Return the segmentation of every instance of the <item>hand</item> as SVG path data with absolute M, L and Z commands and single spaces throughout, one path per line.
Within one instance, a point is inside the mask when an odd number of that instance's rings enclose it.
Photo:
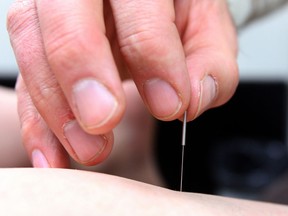
M 121 122 L 114 130 L 115 139 L 114 150 L 109 158 L 100 165 L 90 167 L 82 166 L 74 162 L 71 165 L 73 169 L 80 169 L 107 173 L 157 185 L 165 185 L 155 163 L 153 148 L 155 122 L 151 115 L 146 110 L 136 89 L 135 84 L 131 81 L 124 81 L 123 87 L 127 100 L 127 109 Z M 31 139 L 29 131 L 34 132 L 33 142 L 29 145 L 25 146 L 30 156 L 32 156 L 32 161 L 35 167 L 63 166 L 64 167 L 69 165 L 63 163 L 63 160 L 59 160 L 63 151 L 62 147 L 51 131 L 45 127 L 45 123 L 37 113 L 28 94 L 19 96 L 19 113 L 23 123 L 22 131 L 26 131 L 26 139 Z M 0 122 L 0 133 L 1 137 L 0 144 L 0 167 L 27 167 L 31 166 L 26 153 L 20 139 L 20 129 L 19 125 L 20 121 L 17 117 L 17 100 L 15 92 L 4 88 L 0 88 L 0 95 L 2 99 L 0 117 L 3 121 Z M 55 158 L 50 166 L 44 157 L 33 158 L 34 151 L 38 148 L 37 143 L 41 143 L 41 151 L 45 152 L 51 158 Z M 25 124 L 31 117 L 36 119 L 37 115 L 39 123 L 25 129 Z M 18 88 L 24 87 L 19 82 Z M 39 137 L 44 139 L 40 141 Z
M 164 186 L 165 182 L 161 175 L 155 160 L 155 154 L 154 150 L 156 122 L 154 118 L 147 112 L 134 83 L 131 81 L 123 81 L 123 87 L 127 100 L 127 108 L 121 121 L 114 130 L 115 143 L 114 144 L 113 150 L 108 158 L 103 162 L 95 166 L 83 166 L 74 162 L 71 166 L 77 169 L 93 171 L 119 176 L 159 186 Z
M 152 114 L 159 119 L 168 121 L 182 117 L 184 111 L 188 109 L 188 119 L 192 120 L 209 108 L 220 105 L 228 100 L 234 92 L 238 81 L 236 60 L 237 50 L 236 35 L 225 0 L 147 1 L 105 1 L 81 0 L 69 1 L 61 0 L 48 1 L 18 0 L 10 10 L 8 17 L 8 30 L 24 82 L 18 89 L 20 98 L 27 94 L 33 99 L 30 107 L 35 106 L 35 113 L 39 112 L 45 123 L 45 127 L 38 121 L 39 113 L 25 122 L 25 128 L 31 129 L 23 132 L 25 145 L 41 149 L 41 142 L 34 144 L 31 134 L 39 140 L 44 140 L 46 134 L 35 131 L 35 124 L 40 124 L 43 130 L 54 134 L 56 139 L 77 162 L 88 165 L 94 164 L 104 160 L 111 150 L 113 141 L 112 129 L 118 124 L 126 108 L 125 96 L 119 74 L 123 77 L 127 76 L 127 71 L 132 76 L 145 103 Z M 59 166 L 66 163 L 65 151 L 61 149 L 61 153 L 53 156 L 45 151 L 36 153 L 45 157 L 52 164 Z M 56 159 L 62 163 L 53 163 Z

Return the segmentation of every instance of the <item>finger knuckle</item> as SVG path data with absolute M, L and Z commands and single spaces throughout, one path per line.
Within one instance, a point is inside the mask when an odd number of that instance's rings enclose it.
M 36 12 L 35 8 L 34 1 L 30 0 L 17 0 L 12 3 L 12 4 L 8 10 L 7 17 L 7 21 L 6 26 L 9 33 L 10 34 L 16 34 L 29 26 L 31 22 L 30 20 L 36 19 Z
M 46 122 L 49 124 L 54 121 L 61 125 L 62 123 L 74 118 L 73 112 L 72 111 L 69 105 L 59 84 L 52 79 L 52 81 L 50 80 L 46 81 L 48 82 L 42 81 L 46 84 L 42 85 L 38 85 L 40 86 L 33 92 L 33 101 L 35 105 L 39 111 L 43 116 Z
M 126 57 L 141 58 L 149 56 L 153 58 L 157 56 L 159 57 L 164 55 L 167 51 L 167 47 L 163 46 L 163 34 L 160 33 L 163 31 L 158 28 L 162 24 L 150 23 L 145 24 L 145 21 L 144 24 L 136 27 L 131 27 L 124 33 L 122 33 L 119 44 L 122 52 Z
M 49 105 L 49 102 L 54 100 L 60 93 L 61 96 L 61 91 L 59 86 L 51 85 L 46 85 L 42 87 L 40 85 L 39 91 L 34 95 L 34 99 L 41 108 L 46 106 Z
M 74 68 L 76 63 L 81 63 L 81 59 L 85 59 L 82 54 L 87 53 L 88 49 L 87 41 L 85 37 L 82 33 L 76 30 L 72 30 L 60 31 L 60 29 L 58 33 L 48 41 L 47 40 L 46 49 L 47 57 L 50 64 L 54 67 L 58 69 L 63 69 L 68 70 Z
M 26 107 L 26 108 L 23 112 L 19 114 L 21 126 L 21 134 L 23 141 L 25 144 L 31 142 L 32 137 L 33 139 L 33 135 L 37 130 L 37 129 L 42 122 L 42 118 L 38 112 L 32 107 L 32 104 Z

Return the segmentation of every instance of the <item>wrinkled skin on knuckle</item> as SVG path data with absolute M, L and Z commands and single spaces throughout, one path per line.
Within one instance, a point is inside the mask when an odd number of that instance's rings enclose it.
M 32 138 L 37 136 L 37 129 L 42 122 L 42 118 L 38 112 L 34 109 L 30 109 L 30 107 L 34 105 L 30 104 L 20 115 L 21 123 L 21 134 L 23 141 L 25 145 L 29 144 L 34 139 Z
M 46 29 L 43 33 L 45 40 L 45 49 L 48 61 L 52 68 L 52 69 L 56 70 L 65 71 L 65 70 L 78 71 L 90 61 L 90 59 L 96 56 L 100 56 L 102 51 L 101 49 L 108 41 L 103 32 L 104 30 L 99 30 L 100 26 L 91 26 L 91 23 L 86 23 L 84 18 L 78 14 L 63 19 L 63 13 L 58 13 L 53 16 L 53 22 L 51 21 L 46 23 Z
M 70 120 L 75 118 L 62 91 L 61 87 L 58 84 L 53 75 L 43 80 L 42 83 L 38 83 L 33 89 L 30 89 L 31 93 L 32 102 L 35 110 L 37 106 L 37 109 L 40 114 L 47 122 L 52 122 L 54 118 L 54 122 L 66 122 Z
M 35 5 L 32 3 L 22 5 L 22 1 L 16 1 L 8 13 L 7 20 L 7 28 L 10 36 L 10 40 L 13 47 L 16 58 L 20 71 L 26 78 L 26 74 L 31 72 L 35 64 L 32 60 L 33 58 L 38 59 L 45 58 L 42 48 L 42 44 L 39 40 L 40 29 L 39 29 L 37 13 L 35 10 Z M 37 67 L 38 72 L 42 70 L 46 67 L 46 64 L 41 64 L 40 67 Z
M 11 35 L 17 34 L 22 31 L 30 25 L 31 16 L 36 19 L 35 6 L 34 1 L 32 0 L 18 0 L 13 2 L 8 11 L 7 16 L 7 21 L 6 26 L 9 33 Z
M 40 88 L 34 96 L 33 100 L 39 109 L 39 111 L 45 120 L 49 122 L 54 119 L 55 121 L 53 122 L 65 122 L 70 121 L 70 120 L 75 118 L 73 113 L 60 87 L 57 83 L 53 83 L 50 85 L 46 85 L 48 84 L 43 85 L 43 87 L 40 86 Z M 47 117 L 51 117 L 48 120 Z M 55 106 L 50 106 L 53 105 Z
M 15 88 L 18 99 L 18 113 L 20 121 L 20 125 L 21 135 L 25 144 L 30 142 L 31 136 L 32 138 L 35 134 L 35 130 L 42 121 L 42 118 L 38 111 L 36 110 L 34 105 L 29 95 L 26 90 L 25 84 L 24 84 L 23 80 L 18 78 Z
M 162 23 L 164 24 L 154 22 L 153 25 L 149 25 L 140 27 L 133 32 L 125 36 L 127 37 L 120 39 L 120 48 L 123 55 L 126 60 L 139 68 L 136 69 L 148 68 L 146 67 L 150 65 L 155 67 L 153 68 L 161 67 L 161 62 L 167 62 L 170 58 L 174 58 L 174 54 L 170 52 L 170 48 L 166 45 L 168 41 L 175 41 L 174 37 L 170 35 L 163 35 L 163 32 L 167 32 L 176 31 L 176 26 L 172 23 Z M 162 28 L 158 27 L 162 25 Z
M 50 41 L 46 44 L 46 48 L 47 58 L 52 68 L 63 70 L 69 70 L 75 67 L 75 63 L 80 64 L 78 65 L 83 65 L 85 60 L 85 56 L 82 55 L 82 59 L 81 57 L 81 53 L 86 54 L 87 52 L 87 42 L 84 37 L 80 35 L 76 32 L 66 32 Z M 81 63 L 81 60 L 83 60 L 83 63 Z
M 179 5 L 175 8 L 184 9 L 183 13 L 177 15 L 176 23 L 181 35 L 182 41 L 185 47 L 189 50 L 188 53 L 192 51 L 196 50 L 204 46 L 214 46 L 217 44 L 218 48 L 225 49 L 230 52 L 236 57 L 238 52 L 237 33 L 228 9 L 226 1 L 195 0 L 190 2 L 190 4 L 184 7 L 184 3 L 178 3 Z
M 61 96 L 61 90 L 58 84 L 56 83 L 51 83 L 50 85 L 48 81 L 47 84 L 44 79 L 43 83 L 45 83 L 44 85 L 39 85 L 39 89 L 34 89 L 36 90 L 33 94 L 33 100 L 40 108 L 46 107 L 49 105 L 49 101 L 53 101 L 60 93 Z
M 122 53 L 128 58 L 133 56 L 139 59 L 139 60 L 143 58 L 148 55 L 148 56 L 155 55 L 157 51 L 158 53 L 160 49 L 157 49 L 157 45 L 155 43 L 155 39 L 154 37 L 149 35 L 149 33 L 147 34 L 144 32 L 140 32 L 142 33 L 137 33 L 126 38 L 125 44 L 121 47 Z

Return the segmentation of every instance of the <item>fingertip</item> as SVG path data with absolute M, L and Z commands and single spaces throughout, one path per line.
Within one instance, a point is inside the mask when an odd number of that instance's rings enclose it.
M 31 158 L 32 164 L 34 168 L 49 168 L 51 167 L 47 160 L 47 159 L 44 155 L 41 150 L 37 149 L 35 149 L 32 151 Z
M 74 106 L 76 110 L 76 115 L 82 128 L 87 132 L 91 134 L 99 134 L 106 133 L 114 128 L 120 120 L 123 115 L 125 107 L 125 97 L 121 95 L 117 95 L 113 94 L 111 90 L 103 84 L 95 79 L 84 79 L 77 82 L 74 86 L 72 92 L 72 98 Z
M 98 153 L 96 157 L 95 157 L 91 160 L 81 164 L 84 164 L 82 165 L 91 166 L 96 165 L 101 163 L 106 160 L 109 156 L 112 150 L 114 142 L 114 136 L 112 132 L 104 135 L 102 135 L 106 143 L 104 148 L 103 148 L 101 152 Z
M 145 100 L 149 109 L 154 116 L 159 119 L 164 120 L 168 120 L 175 117 L 178 113 L 181 108 L 183 103 L 179 93 L 173 88 L 171 84 L 164 80 L 157 78 L 155 79 L 148 80 L 143 84 L 143 89 Z
M 36 109 L 26 88 L 25 84 L 22 79 L 21 75 L 19 75 L 17 81 L 16 90 L 18 98 L 18 113 L 20 121 L 21 127 L 21 135 L 23 143 L 34 167 L 39 167 L 46 168 L 50 167 L 65 168 L 69 167 L 69 158 L 66 152 L 59 141 L 50 129 L 49 129 L 44 120 Z
M 85 132 L 80 126 L 77 121 L 73 120 L 64 125 L 63 130 L 64 135 L 67 143 L 65 146 L 70 155 L 79 163 L 85 165 L 94 165 L 101 162 L 107 158 L 111 151 L 113 143 L 113 134 L 109 133 L 101 135 L 92 135 Z
M 199 101 L 197 111 L 194 118 L 196 118 L 209 108 L 210 108 L 216 99 L 218 91 L 218 84 L 216 80 L 213 76 L 209 75 L 206 75 L 201 81 L 200 79 L 200 86 Z
M 30 158 L 32 163 L 33 168 L 69 168 L 70 164 L 70 160 L 68 155 L 64 148 L 63 148 L 61 144 L 51 131 L 50 132 L 47 128 L 48 132 L 44 130 L 44 131 L 39 130 L 36 134 L 34 130 L 35 138 L 30 139 L 24 138 L 24 143 L 27 150 L 30 154 Z
M 224 64 L 214 67 L 212 66 L 205 74 L 205 70 L 201 70 L 205 76 L 199 80 L 200 73 L 192 78 L 191 81 L 193 84 L 192 92 L 191 101 L 189 108 L 189 121 L 196 119 L 206 111 L 212 108 L 220 106 L 224 104 L 233 96 L 238 84 L 239 79 L 237 63 L 231 63 L 229 66 L 228 63 L 226 65 Z

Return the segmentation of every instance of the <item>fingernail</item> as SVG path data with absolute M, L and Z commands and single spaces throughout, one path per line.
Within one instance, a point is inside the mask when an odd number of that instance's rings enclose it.
M 32 163 L 33 167 L 38 168 L 50 168 L 50 166 L 46 158 L 42 152 L 38 149 L 34 149 L 36 150 L 33 150 L 32 155 Z
M 91 135 L 87 133 L 83 130 L 82 129 L 76 121 L 72 121 L 67 123 L 64 127 L 64 134 L 67 140 L 74 151 L 78 159 L 83 163 L 91 161 L 97 158 L 102 153 L 105 148 L 107 141 L 104 136 L 100 135 Z
M 214 79 L 212 76 L 208 75 L 202 80 L 201 81 L 200 99 L 198 109 L 197 116 L 201 114 L 200 113 L 204 112 L 214 100 L 216 96 L 216 84 Z
M 102 84 L 96 80 L 89 79 L 83 80 L 79 82 L 75 85 L 73 90 L 74 100 L 77 109 L 80 116 L 81 123 L 88 128 L 95 128 L 99 127 L 103 125 L 112 118 L 116 110 L 118 105 L 117 101 L 110 91 Z
M 176 114 L 180 109 L 182 105 L 182 101 L 180 99 L 179 95 L 171 85 L 167 82 L 161 79 L 150 79 L 152 80 L 147 80 L 144 84 L 143 88 L 145 97 L 150 110 L 156 117 L 163 119 L 168 118 Z

